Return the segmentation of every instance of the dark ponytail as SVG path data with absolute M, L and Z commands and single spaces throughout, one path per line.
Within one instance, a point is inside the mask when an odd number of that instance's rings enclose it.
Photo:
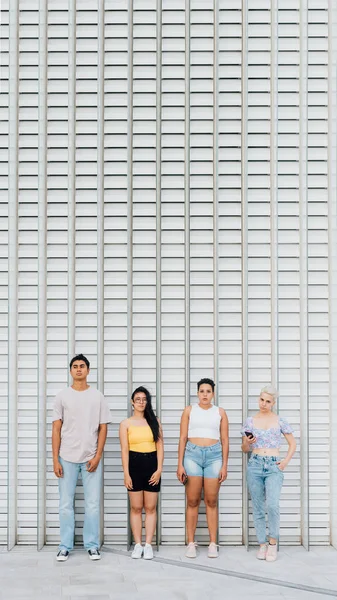
M 155 443 L 159 440 L 160 436 L 160 432 L 159 425 L 158 421 L 152 407 L 152 401 L 150 393 L 145 387 L 141 386 L 136 388 L 131 397 L 133 401 L 135 396 L 135 395 L 140 392 L 144 393 L 146 397 L 146 405 L 144 413 L 144 417 L 151 429 Z

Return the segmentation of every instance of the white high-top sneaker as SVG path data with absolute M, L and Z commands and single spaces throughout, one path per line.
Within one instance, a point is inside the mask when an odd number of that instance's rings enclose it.
M 264 560 L 266 559 L 267 549 L 267 544 L 262 544 L 264 545 L 261 545 L 257 553 L 256 558 L 260 560 Z
M 134 559 L 138 559 L 142 558 L 143 554 L 143 548 L 141 544 L 137 543 L 134 548 L 133 553 L 132 551 L 131 557 Z
M 189 558 L 196 558 L 197 554 L 196 549 L 197 544 L 194 542 L 192 542 L 188 544 L 186 551 L 185 556 Z
M 144 554 L 143 556 L 145 560 L 149 560 L 153 559 L 153 550 L 151 545 L 147 543 L 146 542 L 144 549 Z

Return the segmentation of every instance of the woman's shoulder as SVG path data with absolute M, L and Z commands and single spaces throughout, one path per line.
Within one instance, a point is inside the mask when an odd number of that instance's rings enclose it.
M 120 427 L 127 429 L 131 426 L 132 421 L 131 417 L 129 417 L 120 422 Z
M 282 433 L 293 433 L 293 429 L 287 419 L 283 417 L 279 416 L 279 423 L 280 429 Z

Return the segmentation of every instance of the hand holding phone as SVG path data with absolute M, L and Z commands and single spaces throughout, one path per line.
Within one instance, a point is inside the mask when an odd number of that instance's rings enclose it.
M 251 446 L 256 443 L 256 437 L 255 437 L 253 432 L 247 431 L 245 431 L 245 435 L 247 439 L 249 446 Z

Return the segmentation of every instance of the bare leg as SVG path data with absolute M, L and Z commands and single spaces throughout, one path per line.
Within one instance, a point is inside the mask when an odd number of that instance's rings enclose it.
M 206 507 L 206 513 L 209 532 L 210 538 L 210 543 L 216 543 L 217 539 L 218 519 L 218 497 L 220 485 L 218 479 L 212 478 L 204 478 L 204 499 Z
M 131 508 L 130 513 L 130 522 L 133 535 L 136 545 L 137 543 L 141 544 L 142 536 L 142 512 L 144 501 L 143 490 L 138 492 L 129 492 L 129 496 Z
M 156 511 L 157 503 L 158 493 L 154 492 L 150 492 L 144 491 L 144 506 L 146 515 L 145 518 L 146 543 L 151 544 L 155 532 L 157 519 L 157 509 Z
M 198 511 L 201 498 L 201 494 L 203 481 L 203 478 L 199 476 L 188 476 L 188 481 L 186 485 L 187 507 L 186 516 L 187 538 L 187 543 L 195 542 L 194 541 L 195 532 L 198 520 Z

